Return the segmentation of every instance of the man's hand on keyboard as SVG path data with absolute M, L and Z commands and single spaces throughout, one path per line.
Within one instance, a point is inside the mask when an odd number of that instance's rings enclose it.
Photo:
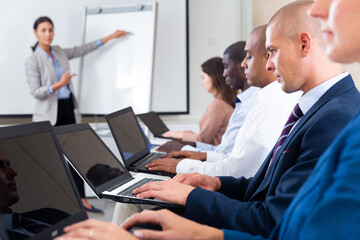
M 170 173 L 176 174 L 176 169 L 177 165 L 181 160 L 182 159 L 168 158 L 161 158 L 163 159 L 158 159 L 151 162 L 146 165 L 145 167 L 151 171 L 164 171 Z
M 156 197 L 168 202 L 177 204 L 185 206 L 186 200 L 191 191 L 196 188 L 191 186 L 180 183 L 171 179 L 170 180 L 158 182 L 151 182 L 144 185 L 133 191 L 133 195 L 134 194 L 139 198 Z

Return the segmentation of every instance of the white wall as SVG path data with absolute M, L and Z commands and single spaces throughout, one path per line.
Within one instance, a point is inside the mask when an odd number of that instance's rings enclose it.
M 214 97 L 205 91 L 201 84 L 200 73 L 200 65 L 209 58 L 216 56 L 222 57 L 223 51 L 231 44 L 237 41 L 246 39 L 252 27 L 251 20 L 251 2 L 248 0 L 189 0 L 189 23 L 190 61 L 190 115 L 163 116 L 163 119 L 167 121 L 186 121 L 197 122 L 204 112 L 208 104 Z M 249 21 L 244 21 L 241 19 L 249 19 Z

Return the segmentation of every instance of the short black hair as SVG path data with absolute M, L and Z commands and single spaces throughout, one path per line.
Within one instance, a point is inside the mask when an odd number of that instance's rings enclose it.
M 246 56 L 245 48 L 246 42 L 244 41 L 239 41 L 232 44 L 225 50 L 223 55 L 228 55 L 229 59 L 233 61 L 236 64 L 241 63 L 244 59 Z

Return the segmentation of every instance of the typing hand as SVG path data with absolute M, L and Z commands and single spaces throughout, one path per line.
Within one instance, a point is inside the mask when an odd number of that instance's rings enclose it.
M 173 180 L 183 184 L 189 185 L 195 187 L 199 187 L 207 190 L 214 191 L 218 191 L 221 187 L 221 182 L 219 178 L 215 177 L 213 177 L 197 173 L 185 174 L 180 173 L 182 174 L 177 174 L 173 179 Z
M 191 191 L 195 188 L 194 187 L 180 183 L 171 179 L 170 180 L 158 182 L 151 182 L 144 185 L 136 189 L 131 193 L 135 194 L 137 198 L 143 198 L 156 197 L 168 202 L 177 204 L 185 206 L 186 200 Z
M 84 221 L 69 226 L 64 229 L 65 234 L 59 237 L 55 238 L 55 240 L 70 240 L 81 239 L 102 240 L 104 239 L 109 240 L 116 240 L 120 239 L 129 240 L 133 240 L 138 239 L 132 235 L 128 232 L 119 226 L 114 224 L 91 219 L 88 220 Z
M 162 226 L 163 231 L 143 230 L 138 230 L 134 231 L 134 235 L 142 239 L 185 239 L 194 239 L 199 237 L 200 235 L 202 239 L 222 239 L 223 235 L 222 231 L 214 228 L 202 225 L 186 219 L 177 215 L 166 209 L 157 211 L 145 210 L 142 212 L 134 215 L 122 224 L 121 228 L 122 227 L 128 230 L 133 226 L 138 224 L 145 223 L 150 223 Z
M 177 165 L 181 160 L 182 159 L 166 158 L 161 158 L 163 159 L 158 159 L 151 162 L 146 165 L 145 167 L 151 171 L 164 171 L 170 173 L 176 174 L 176 169 Z
M 187 158 L 194 159 L 198 160 L 205 161 L 207 156 L 206 153 L 201 152 L 185 151 L 177 151 L 173 152 L 163 155 L 162 158 Z

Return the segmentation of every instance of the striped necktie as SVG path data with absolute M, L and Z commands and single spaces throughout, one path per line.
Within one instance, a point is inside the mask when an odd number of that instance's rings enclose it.
M 275 147 L 273 153 L 271 160 L 268 167 L 268 171 L 279 150 L 289 134 L 292 128 L 299 119 L 300 118 L 304 115 L 301 110 L 299 106 L 299 104 L 297 104 L 293 110 L 286 123 L 277 142 Z

